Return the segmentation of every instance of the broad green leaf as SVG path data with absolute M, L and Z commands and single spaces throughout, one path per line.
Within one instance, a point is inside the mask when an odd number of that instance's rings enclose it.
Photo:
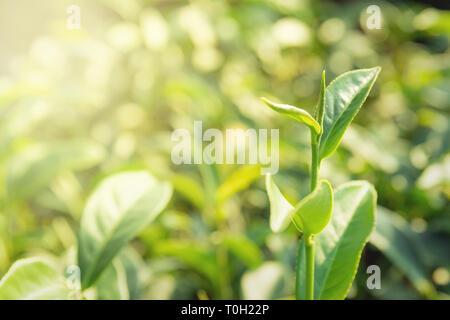
M 96 284 L 97 292 L 97 298 L 100 300 L 129 300 L 129 294 L 126 273 L 125 269 L 122 263 L 119 258 L 115 258 L 109 266 L 105 270 L 101 275 L 98 280 Z
M 362 251 L 375 225 L 376 192 L 372 185 L 365 181 L 353 181 L 337 188 L 334 193 L 334 203 L 331 221 L 323 231 L 315 237 L 315 277 L 314 298 L 324 300 L 345 298 L 352 283 L 356 273 Z M 297 298 L 305 300 L 305 252 L 304 239 L 300 241 L 297 281 Z
M 265 98 L 261 98 L 269 107 L 278 112 L 299 122 L 304 124 L 313 129 L 316 134 L 320 134 L 321 130 L 319 123 L 306 111 L 300 108 L 285 104 L 275 103 Z
M 123 172 L 112 176 L 103 181 L 90 197 L 81 218 L 78 239 L 78 262 L 81 269 L 81 282 L 83 288 L 88 288 L 93 284 L 123 246 L 131 240 L 165 208 L 171 196 L 172 188 L 169 183 L 156 181 L 147 171 Z
M 7 173 L 7 189 L 10 201 L 23 199 L 27 198 L 37 191 L 45 186 L 57 175 L 66 170 L 82 170 L 93 166 L 99 163 L 104 158 L 105 154 L 104 150 L 100 145 L 85 141 L 70 141 L 62 143 L 39 145 L 30 146 L 21 151 L 9 159 L 6 167 Z
M 294 208 L 286 199 L 281 193 L 279 189 L 273 180 L 271 175 L 267 174 L 266 177 L 266 187 L 270 204 L 270 227 L 273 232 L 279 232 L 285 230 L 289 224 L 291 220 L 291 213 Z
M 149 271 L 147 267 L 138 252 L 130 246 L 127 246 L 114 258 L 112 262 L 101 275 L 96 283 L 97 294 L 97 298 L 101 300 L 125 300 L 129 299 L 133 300 L 140 299 L 143 289 L 148 285 Z
M 127 283 L 129 295 L 129 299 L 134 300 L 140 299 L 143 291 L 146 287 L 148 283 L 149 275 L 149 271 L 143 259 L 139 253 L 134 249 L 130 245 L 121 251 L 118 258 L 123 265 L 125 269 Z
M 401 270 L 405 273 L 408 278 L 420 293 L 429 297 L 433 296 L 435 293 L 434 287 L 428 279 L 428 271 L 424 264 L 420 254 L 422 247 L 422 240 L 419 234 L 414 232 L 410 227 L 407 221 L 400 216 L 378 205 L 377 210 L 377 217 L 376 228 L 369 241 L 378 249 Z
M 231 234 L 227 235 L 223 241 L 223 243 L 230 251 L 233 254 L 238 258 L 249 268 L 254 268 L 259 266 L 263 260 L 262 253 L 258 246 L 249 239 L 241 235 Z
M 65 284 L 64 278 L 50 265 L 44 260 L 36 258 L 30 258 L 16 261 L 0 282 L 0 300 L 64 300 L 68 299 L 71 291 Z
M 135 300 L 140 299 L 143 292 L 145 287 L 147 287 L 150 275 L 151 270 L 149 270 L 142 257 L 133 247 L 129 246 L 122 250 L 119 254 L 120 263 L 121 262 L 125 268 L 125 274 L 126 272 L 128 290 L 131 300 Z
M 360 109 L 367 97 L 380 71 L 380 67 L 375 67 L 377 68 L 356 70 L 342 74 L 330 83 L 325 92 L 325 106 L 323 122 L 323 130 L 319 148 L 319 159 L 321 160 L 329 156 L 335 151 L 347 128 Z
M 325 180 L 321 180 L 313 191 L 299 202 L 292 211 L 292 220 L 297 228 L 305 234 L 311 235 L 312 234 L 318 234 L 327 226 L 330 221 L 333 207 L 333 198 L 332 189 L 330 183 Z

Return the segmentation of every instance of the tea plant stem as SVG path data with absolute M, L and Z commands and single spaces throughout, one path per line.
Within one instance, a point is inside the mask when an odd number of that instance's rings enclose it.
M 313 235 L 304 234 L 305 239 L 306 263 L 306 294 L 305 296 L 307 300 L 314 300 L 314 264 L 315 260 Z M 311 192 L 315 189 L 317 184 L 318 178 L 318 170 L 319 164 L 318 157 L 318 153 L 317 134 L 311 129 Z
M 305 239 L 306 263 L 306 300 L 313 300 L 314 298 L 314 256 L 315 258 L 314 251 L 314 242 L 313 235 L 305 235 Z

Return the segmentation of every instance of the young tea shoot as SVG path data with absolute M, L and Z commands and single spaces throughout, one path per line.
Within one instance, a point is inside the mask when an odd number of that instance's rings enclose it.
M 319 100 L 316 107 L 314 117 L 304 110 L 294 106 L 272 102 L 265 98 L 261 98 L 270 108 L 309 127 L 311 140 L 310 194 L 294 205 L 288 202 L 275 183 L 271 175 L 266 175 L 266 186 L 270 204 L 270 226 L 273 232 L 282 232 L 291 222 L 303 235 L 301 239 L 297 256 L 296 277 L 296 298 L 309 300 L 318 299 L 345 299 L 355 276 L 362 251 L 375 225 L 376 190 L 368 181 L 351 181 L 340 186 L 333 191 L 330 183 L 326 180 L 319 180 L 319 171 L 322 160 L 332 155 L 337 148 L 345 132 L 365 101 L 380 71 L 380 66 L 375 68 L 350 71 L 339 76 L 326 87 L 324 71 L 322 74 Z M 316 255 L 315 250 L 321 253 Z

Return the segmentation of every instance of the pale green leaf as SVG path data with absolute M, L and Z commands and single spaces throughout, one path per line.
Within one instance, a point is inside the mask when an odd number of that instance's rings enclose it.
M 0 300 L 64 300 L 68 299 L 71 291 L 65 284 L 64 278 L 49 264 L 44 260 L 37 258 L 30 258 L 16 261 L 0 282 Z
M 330 220 L 333 206 L 333 198 L 332 189 L 330 183 L 325 180 L 321 180 L 313 191 L 299 202 L 292 211 L 292 219 L 297 228 L 304 233 L 309 235 L 314 234 L 319 234 L 328 224 Z
M 98 164 L 105 157 L 105 151 L 100 145 L 86 141 L 69 141 L 62 143 L 33 145 L 20 151 L 7 161 L 7 189 L 9 196 L 9 201 L 18 200 L 27 198 L 37 191 L 45 186 L 57 175 L 66 170 L 83 170 Z
M 90 197 L 85 208 L 81 219 L 78 240 L 79 247 L 78 252 L 78 260 L 81 271 L 81 282 L 83 288 L 87 288 L 93 284 L 123 246 L 131 240 L 165 208 L 171 196 L 172 188 L 169 183 L 158 181 L 145 171 L 136 171 L 120 173 L 110 177 L 103 181 Z
M 291 205 L 281 193 L 279 189 L 273 180 L 271 175 L 267 174 L 266 177 L 266 187 L 270 204 L 270 227 L 273 232 L 279 232 L 285 230 L 289 224 L 291 220 L 291 214 L 294 207 Z
M 325 106 L 323 122 L 323 130 L 319 150 L 319 159 L 321 160 L 331 155 L 336 149 L 343 136 L 345 131 L 352 121 L 360 109 L 367 97 L 381 69 L 377 68 L 356 70 L 342 74 L 330 83 L 325 92 Z
M 285 104 L 275 103 L 265 98 L 261 98 L 269 107 L 278 112 L 286 116 L 306 125 L 312 129 L 313 129 L 316 134 L 320 134 L 321 130 L 319 123 L 306 111 L 300 108 Z
M 314 237 L 315 247 L 315 275 L 314 298 L 323 300 L 334 299 L 345 299 L 356 273 L 362 251 L 375 225 L 376 192 L 372 185 L 365 181 L 354 181 L 345 184 L 336 189 L 334 193 L 334 203 L 331 221 L 321 233 Z M 305 252 L 304 239 L 300 241 L 297 281 L 297 290 L 296 294 L 299 299 L 305 299 Z

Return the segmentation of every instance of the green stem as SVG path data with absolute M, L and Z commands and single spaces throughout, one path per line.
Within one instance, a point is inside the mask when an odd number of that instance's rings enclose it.
M 313 235 L 305 235 L 305 239 L 306 263 L 306 300 L 314 300 L 314 264 L 315 260 L 314 249 L 314 242 Z
M 314 300 L 314 264 L 315 260 L 314 247 L 314 242 L 313 235 L 304 234 L 305 240 L 306 262 L 306 300 Z M 319 157 L 318 142 L 317 144 L 318 137 L 316 133 L 311 130 L 311 193 L 315 188 L 318 181 L 318 174 L 319 164 L 318 155 Z
M 304 275 L 300 273 L 301 259 L 302 259 L 301 254 L 302 248 L 299 247 L 297 258 L 296 287 L 296 298 L 299 300 L 302 294 L 300 291 L 300 285 L 301 277 L 305 276 L 306 290 L 306 294 L 305 296 L 307 300 L 314 300 L 314 264 L 315 260 L 314 247 L 314 242 L 313 235 L 303 234 L 305 249 L 306 274 Z M 315 188 L 318 182 L 319 158 L 318 142 L 318 135 L 311 129 L 311 193 Z

